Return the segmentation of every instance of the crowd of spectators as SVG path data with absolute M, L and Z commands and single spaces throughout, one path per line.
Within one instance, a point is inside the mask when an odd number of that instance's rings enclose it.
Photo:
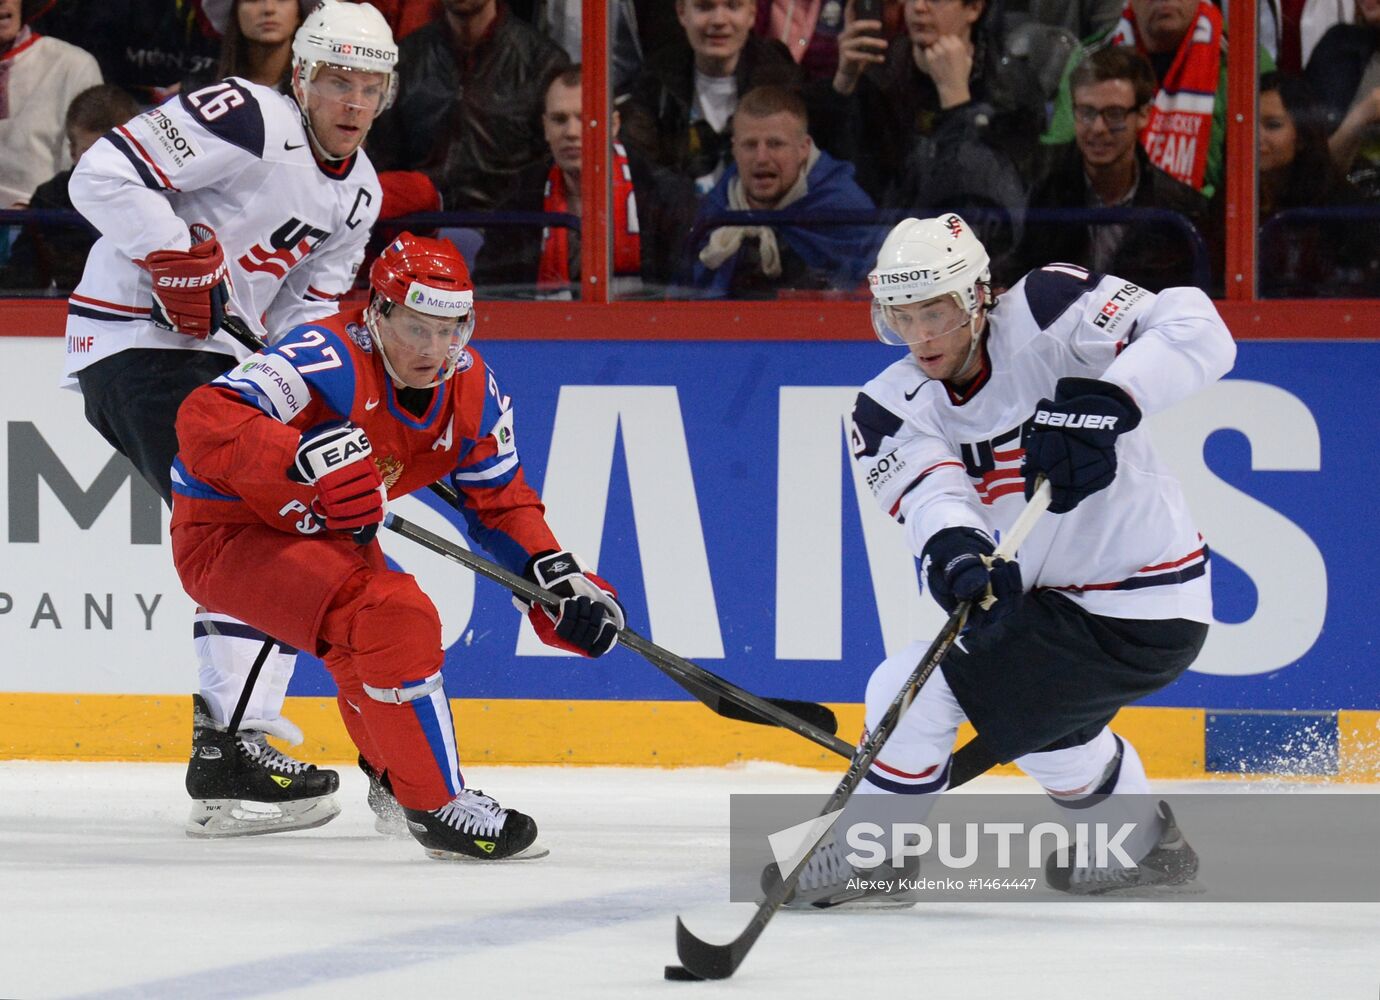
M 1150 288 L 1194 282 L 1220 294 L 1223 281 L 1229 28 L 1222 6 L 1209 0 L 610 0 L 610 79 L 613 87 L 611 260 L 618 295 L 739 298 L 858 293 L 881 236 L 897 218 L 958 209 L 981 231 L 999 285 L 1054 259 L 1112 272 Z M 491 294 L 578 297 L 583 139 L 580 0 L 368 0 L 384 14 L 400 43 L 397 101 L 376 123 L 366 146 L 384 187 L 384 220 L 423 210 L 461 213 L 458 234 L 481 288 Z M 143 108 L 231 75 L 282 87 L 290 71 L 292 36 L 314 0 L 0 0 L 0 208 L 67 209 L 66 179 L 84 147 Z M 1380 277 L 1380 0 L 1260 0 L 1259 285 L 1267 296 L 1374 295 Z M 86 229 L 44 214 L 24 226 L 0 226 L 0 289 L 57 294 L 71 287 L 90 239 Z

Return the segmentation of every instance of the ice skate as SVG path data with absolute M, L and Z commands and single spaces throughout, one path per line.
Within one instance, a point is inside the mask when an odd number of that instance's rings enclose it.
M 799 910 L 826 909 L 843 906 L 853 909 L 894 909 L 914 906 L 918 899 L 913 889 L 907 885 L 919 876 L 919 861 L 918 857 L 907 857 L 899 869 L 885 862 L 873 868 L 855 869 L 846 861 L 845 852 L 832 837 L 818 847 L 807 862 L 794 888 L 783 904 L 785 908 Z M 763 869 L 762 888 L 765 893 L 780 880 L 778 865 L 772 864 Z
M 385 773 L 377 773 L 362 754 L 358 757 L 358 764 L 369 780 L 367 799 L 368 804 L 375 817 L 375 832 L 394 838 L 408 838 L 411 834 L 403 808 L 395 798 Z
M 1184 838 L 1167 803 L 1160 801 L 1159 812 L 1164 822 L 1164 828 L 1154 849 L 1134 867 L 1072 867 L 1065 850 L 1051 853 L 1046 860 L 1045 871 L 1046 882 L 1053 889 L 1075 895 L 1096 895 L 1175 886 L 1194 880 L 1200 862 L 1196 853 Z
M 271 747 L 264 732 L 244 729 L 232 735 L 212 720 L 204 699 L 194 694 L 193 745 L 186 778 L 186 789 L 194 801 L 185 829 L 189 836 L 211 838 L 253 835 L 318 827 L 333 819 L 341 811 L 333 796 L 339 785 L 338 774 L 295 759 Z
M 438 809 L 429 811 L 403 807 L 411 834 L 425 847 L 428 856 L 438 860 L 469 860 L 492 861 L 507 859 L 529 859 L 542 857 L 550 852 L 533 845 L 537 835 L 537 826 L 530 817 L 515 810 L 502 808 L 494 799 L 477 790 L 463 789 L 453 800 Z

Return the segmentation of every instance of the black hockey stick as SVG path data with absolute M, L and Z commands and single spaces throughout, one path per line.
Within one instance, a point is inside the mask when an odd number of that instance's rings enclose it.
M 633 648 L 717 714 L 732 720 L 779 726 L 777 719 L 764 716 L 751 707 L 733 699 L 733 692 L 747 694 L 729 685 L 727 691 L 696 683 L 683 669 L 689 662 L 647 641 L 645 648 Z M 984 773 L 997 763 L 984 744 L 974 739 L 955 753 L 950 775 L 950 787 L 956 787 Z M 763 699 L 831 736 L 837 733 L 838 726 L 835 714 L 825 706 L 816 703 L 783 699 Z M 235 732 L 244 712 L 258 675 L 274 642 L 269 638 L 261 649 L 249 674 L 230 725 L 230 731 Z M 223 329 L 246 349 L 257 352 L 266 346 L 237 315 L 227 314 L 223 319 Z M 449 485 L 439 482 L 430 485 L 431 490 L 452 508 L 459 509 L 459 496 Z M 854 748 L 837 739 L 825 743 L 810 735 L 814 741 L 846 758 L 851 758 Z M 706 672 L 708 678 L 723 680 Z
M 676 927 L 677 954 L 686 972 L 699 979 L 726 979 L 734 973 L 795 886 L 811 856 L 830 831 L 832 824 L 825 824 L 788 874 L 781 877 L 765 895 L 745 929 L 733 941 L 723 945 L 709 944 L 693 934 L 678 916 Z M 971 602 L 962 602 L 955 609 L 939 634 L 896 695 L 869 738 L 858 750 L 847 771 L 819 815 L 824 818 L 843 808 L 883 748 L 916 694 L 945 656 L 965 624 Z M 1042 481 L 1023 511 L 1001 542 L 994 555 L 1006 558 L 1011 557 L 1050 502 L 1049 485 Z M 667 969 L 668 979 L 675 975 L 673 966 Z
M 852 755 L 853 747 L 836 736 L 838 725 L 836 715 L 828 707 L 816 703 L 784 699 L 761 699 L 704 670 L 643 638 L 628 628 L 619 634 L 622 643 L 642 656 L 719 715 L 730 719 L 787 728 L 846 758 Z M 415 533 L 408 536 L 472 570 L 497 582 L 530 601 L 535 598 L 518 588 L 537 589 L 529 582 L 490 562 L 406 522 L 402 522 Z M 266 346 L 239 317 L 227 313 L 221 323 L 225 332 L 247 349 L 258 352 Z M 449 485 L 439 482 L 431 485 L 431 490 L 455 510 L 460 508 L 459 496 Z M 257 672 L 252 671 L 240 700 L 247 703 Z M 559 602 L 547 593 L 544 603 L 553 607 Z M 267 643 L 259 658 L 265 658 L 270 647 Z
M 851 757 L 853 748 L 835 735 L 837 723 L 833 712 L 823 705 L 786 699 L 765 699 L 737 687 L 726 680 L 658 646 L 626 626 L 619 633 L 619 643 L 638 653 L 716 713 L 724 717 L 785 728 L 844 757 Z M 522 599 L 556 609 L 561 599 L 528 580 L 390 512 L 383 521 L 385 527 L 505 587 Z
M 720 716 L 738 721 L 769 725 L 782 725 L 774 715 L 764 716 L 759 706 L 746 703 L 741 696 L 751 699 L 755 697 L 669 651 L 626 629 L 620 635 L 620 642 L 639 654 Z M 777 706 L 831 737 L 838 732 L 837 718 L 831 709 L 817 703 L 785 699 L 758 699 Z M 430 485 L 430 490 L 454 509 L 460 509 L 460 500 L 455 490 L 446 483 L 437 482 Z M 806 735 L 811 739 L 845 758 L 851 758 L 854 748 L 840 739 L 831 738 L 828 742 Z M 695 683 L 702 678 L 706 683 Z

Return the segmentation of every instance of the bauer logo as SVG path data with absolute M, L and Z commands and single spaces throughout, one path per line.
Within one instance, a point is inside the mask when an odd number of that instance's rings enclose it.
M 1116 416 L 1100 414 L 1071 414 L 1048 411 L 1041 409 L 1034 416 L 1034 423 L 1054 428 L 1098 430 L 1114 430 L 1118 419 Z

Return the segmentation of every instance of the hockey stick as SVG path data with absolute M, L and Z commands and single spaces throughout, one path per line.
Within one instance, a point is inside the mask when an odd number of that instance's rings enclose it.
M 821 704 L 785 699 L 761 699 L 700 668 L 625 628 L 619 636 L 623 644 L 641 655 L 712 710 L 725 718 L 786 728 L 846 758 L 852 757 L 853 747 L 836 736 L 838 725 L 833 711 Z M 530 601 L 542 598 L 532 596 L 539 591 L 528 581 L 443 539 L 398 518 L 399 526 L 390 526 L 477 573 L 497 582 Z M 223 320 L 224 331 L 248 349 L 257 353 L 266 346 L 239 317 L 227 314 Z M 449 485 L 437 482 L 431 485 L 431 490 L 455 510 L 460 508 L 459 496 Z M 252 672 L 241 699 L 246 702 L 256 674 Z M 547 593 L 542 603 L 555 607 L 559 601 Z M 267 644 L 261 654 L 261 659 L 267 656 Z M 522 588 L 529 588 L 533 593 L 524 593 Z M 401 530 L 401 524 L 411 531 Z
M 782 727 L 845 757 L 852 757 L 852 747 L 834 735 L 836 721 L 831 710 L 822 705 L 786 699 L 764 699 L 739 688 L 722 678 L 656 645 L 626 626 L 618 635 L 619 643 L 638 653 L 720 716 Z M 556 609 L 561 599 L 530 581 L 390 512 L 385 518 L 383 526 L 505 587 L 524 600 Z
M 733 941 L 723 945 L 709 944 L 693 934 L 678 916 L 676 928 L 677 954 L 686 972 L 699 979 L 726 979 L 734 973 L 795 886 L 811 856 L 829 832 L 832 824 L 826 822 L 787 876 L 783 876 L 766 894 L 747 926 Z M 821 811 L 820 817 L 826 817 L 843 808 L 883 748 L 916 694 L 944 657 L 965 624 L 970 608 L 970 602 L 961 602 L 895 697 L 867 741 L 859 748 L 845 775 Z M 994 555 L 1010 559 L 1051 501 L 1047 482 L 1041 481 L 1021 514 L 1001 542 Z M 681 978 L 676 968 L 667 967 L 667 978 Z
M 766 702 L 792 714 L 829 737 L 827 742 L 807 733 L 800 734 L 846 758 L 851 758 L 854 748 L 835 736 L 839 727 L 833 711 L 817 703 L 776 698 L 760 699 L 625 628 L 618 640 L 643 657 L 720 716 L 734 720 L 767 725 L 783 725 L 774 715 L 764 715 L 759 705 L 747 703 L 746 698 Z M 437 482 L 430 485 L 430 490 L 454 509 L 460 509 L 460 500 L 455 490 L 445 483 Z

